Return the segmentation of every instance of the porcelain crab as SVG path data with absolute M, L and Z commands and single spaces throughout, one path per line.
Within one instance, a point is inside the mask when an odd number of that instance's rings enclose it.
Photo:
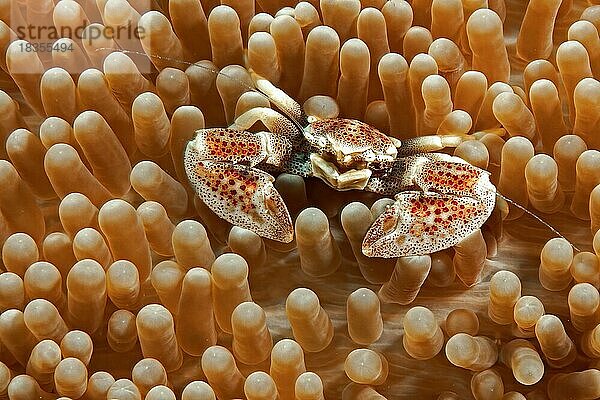
M 283 200 L 273 185 L 273 174 L 285 172 L 306 177 L 317 177 L 336 190 L 364 190 L 395 197 L 395 202 L 373 222 L 363 241 L 362 250 L 367 257 L 392 257 L 427 254 L 453 246 L 483 224 L 494 209 L 497 190 L 490 181 L 488 172 L 473 166 L 460 158 L 442 153 L 429 153 L 456 146 L 467 138 L 460 136 L 424 136 L 402 141 L 386 135 L 368 124 L 352 119 L 320 119 L 306 114 L 295 100 L 266 80 L 254 75 L 255 87 L 284 113 L 268 108 L 254 108 L 239 116 L 229 128 L 201 129 L 187 145 L 184 156 L 185 169 L 190 182 L 202 201 L 220 217 L 235 225 L 251 230 L 263 237 L 283 242 L 292 242 L 294 231 L 291 217 Z M 269 131 L 253 132 L 247 131 L 259 120 Z

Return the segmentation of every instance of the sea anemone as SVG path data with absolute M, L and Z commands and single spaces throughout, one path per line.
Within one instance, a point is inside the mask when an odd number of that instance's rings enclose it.
M 600 261 L 600 142 L 597 131 L 600 119 L 600 6 L 578 0 L 482 1 L 438 0 L 255 1 L 178 0 L 149 2 L 118 0 L 6 1 L 0 9 L 0 111 L 0 399 L 215 399 L 455 399 L 600 398 Z M 431 254 L 388 259 L 366 257 L 360 246 L 369 226 L 394 200 L 359 191 L 336 192 L 317 179 L 281 173 L 274 182 L 294 221 L 295 240 L 288 244 L 270 240 L 218 218 L 189 185 L 183 161 L 184 149 L 200 128 L 225 128 L 248 109 L 274 106 L 255 89 L 252 72 L 268 80 L 302 104 L 308 116 L 359 119 L 400 140 L 426 135 L 458 135 L 470 139 L 447 151 L 490 173 L 500 195 L 489 221 L 452 248 Z

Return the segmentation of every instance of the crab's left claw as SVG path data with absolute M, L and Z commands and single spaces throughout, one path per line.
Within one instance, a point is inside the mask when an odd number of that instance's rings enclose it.
M 366 234 L 362 246 L 363 254 L 370 257 L 381 257 L 388 258 L 412 255 L 420 255 L 429 254 L 453 246 L 481 226 L 489 217 L 491 210 L 485 202 L 472 197 L 466 197 L 430 192 L 407 191 L 396 195 L 396 201 L 380 216 L 374 222 Z
M 255 168 L 229 162 L 199 159 L 194 149 L 189 145 L 184 156 L 185 168 L 189 180 L 200 198 L 215 214 L 233 224 L 252 231 L 265 238 L 287 243 L 293 240 L 293 227 L 290 215 L 282 198 L 273 185 L 274 179 L 271 175 Z

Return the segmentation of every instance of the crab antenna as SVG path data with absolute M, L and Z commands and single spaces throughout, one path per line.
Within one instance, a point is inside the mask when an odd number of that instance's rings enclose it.
M 119 49 L 111 48 L 102 47 L 95 49 L 95 52 L 102 51 L 111 50 L 115 52 L 120 52 L 126 54 L 133 54 L 161 60 L 175 62 L 200 68 L 210 72 L 218 76 L 219 75 L 223 76 L 237 83 L 245 89 L 257 93 L 268 101 L 277 105 L 283 113 L 299 130 L 299 132 L 303 132 L 304 128 L 297 119 L 292 116 L 288 111 L 283 108 L 278 106 L 277 102 L 257 88 L 249 85 L 236 78 L 229 75 L 216 68 L 211 68 L 197 63 L 199 62 L 190 62 L 170 57 L 157 55 L 149 55 L 143 52 L 132 50 Z
M 567 241 L 576 251 L 580 252 L 580 249 L 578 248 L 555 228 L 534 213 L 528 210 L 527 208 L 496 191 L 496 195 L 531 216 L 558 236 L 563 239 Z

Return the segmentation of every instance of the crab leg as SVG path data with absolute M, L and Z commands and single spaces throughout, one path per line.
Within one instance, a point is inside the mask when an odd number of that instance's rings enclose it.
M 219 128 L 199 130 L 195 139 L 189 142 L 184 155 L 185 171 L 192 186 L 202 201 L 217 215 L 233 224 L 253 231 L 261 236 L 278 241 L 289 242 L 293 239 L 293 227 L 289 213 L 281 197 L 273 185 L 274 179 L 270 174 L 253 167 L 259 163 L 277 160 L 288 160 L 286 155 L 273 148 L 273 140 L 280 139 L 280 144 L 284 145 L 287 139 L 279 135 L 263 132 L 256 133 Z M 292 151 L 288 140 L 286 152 Z
M 429 136 L 424 136 L 407 139 L 402 141 L 401 145 L 398 149 L 398 156 L 407 156 L 436 151 L 438 151 L 448 147 L 456 147 L 465 141 L 471 140 L 475 139 L 469 135 L 427 135 Z
M 250 129 L 256 122 L 260 121 L 266 126 L 268 130 L 274 133 L 279 134 L 291 139 L 300 134 L 297 127 L 288 119 L 276 111 L 272 109 L 264 107 L 256 107 L 245 112 L 236 118 L 234 122 L 229 128 L 242 131 Z
M 395 196 L 395 201 L 373 224 L 365 236 L 363 243 L 363 253 L 368 256 L 385 257 L 393 257 L 428 254 L 454 245 L 480 227 L 487 220 L 494 208 L 496 190 L 489 180 L 489 173 L 467 163 L 460 158 L 438 153 L 434 153 L 400 159 L 388 175 L 371 177 L 366 189 L 387 195 L 394 190 L 403 190 Z
M 292 145 L 287 137 L 269 132 L 253 132 L 241 131 L 229 128 L 211 128 L 197 131 L 196 136 L 188 145 L 193 147 L 196 153 L 196 157 L 201 160 L 216 160 L 247 164 L 252 167 L 262 162 L 278 167 L 282 166 L 290 156 Z
M 374 222 L 365 236 L 362 246 L 363 253 L 368 256 L 390 258 L 411 255 L 420 255 L 429 254 L 455 245 L 482 225 L 487 220 L 489 213 L 484 203 L 473 198 L 442 194 L 434 192 L 405 191 L 396 195 L 394 203 Z
M 393 196 L 402 191 L 411 189 L 414 185 L 412 181 L 412 177 L 407 173 L 407 161 L 403 158 L 399 158 L 394 163 L 390 170 L 383 174 L 378 174 L 371 176 L 364 190 L 388 196 Z
M 247 163 L 251 168 L 263 161 L 268 155 L 267 148 L 264 135 L 224 128 L 213 128 L 211 129 L 203 129 L 196 131 L 196 135 L 193 140 L 189 142 L 188 147 L 194 149 L 194 155 L 197 160 L 218 160 L 236 163 Z M 186 162 L 185 165 L 186 169 L 194 167 Z
M 269 81 L 261 77 L 255 73 L 251 72 L 252 79 L 253 79 L 258 90 L 264 94 L 280 109 L 302 127 L 308 125 L 307 117 L 299 103 L 298 103 L 282 90 L 276 87 Z

